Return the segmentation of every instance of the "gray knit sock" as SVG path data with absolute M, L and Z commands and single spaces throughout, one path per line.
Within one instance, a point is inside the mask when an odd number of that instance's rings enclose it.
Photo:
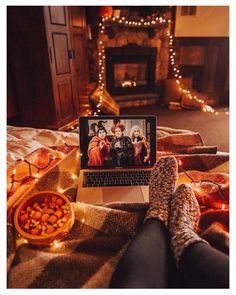
M 206 241 L 199 237 L 197 233 L 198 225 L 200 217 L 200 210 L 198 202 L 191 188 L 184 184 L 181 184 L 176 190 L 172 197 L 171 202 L 171 209 L 169 223 L 169 231 L 171 240 L 171 244 L 172 250 L 178 267 L 179 261 L 182 254 L 187 247 L 192 244 L 199 242 L 203 242 L 208 244 Z
M 150 176 L 149 189 L 149 208 L 146 215 L 145 220 L 152 218 L 155 218 L 164 222 L 167 227 L 169 215 L 170 199 L 173 192 L 174 192 L 178 174 L 177 171 L 178 165 L 176 160 L 174 156 L 169 156 L 167 157 L 162 157 L 154 166 Z

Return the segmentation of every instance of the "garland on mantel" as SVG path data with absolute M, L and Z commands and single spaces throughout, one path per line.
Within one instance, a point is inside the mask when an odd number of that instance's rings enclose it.
M 216 111 L 210 106 L 205 104 L 203 99 L 199 98 L 189 89 L 184 86 L 181 81 L 182 77 L 180 72 L 179 65 L 175 62 L 176 53 L 173 48 L 174 38 L 171 32 L 172 20 L 162 17 L 155 17 L 149 20 L 141 19 L 138 21 L 132 20 L 134 21 L 129 20 L 124 17 L 115 17 L 107 16 L 102 18 L 101 22 L 99 24 L 99 36 L 101 36 L 105 31 L 106 25 L 109 21 L 109 25 L 117 24 L 129 27 L 149 28 L 153 28 L 157 26 L 164 25 L 168 25 L 167 35 L 166 35 L 169 40 L 169 59 L 170 63 L 175 79 L 175 80 L 179 87 L 180 93 L 188 95 L 190 100 L 193 100 L 197 102 L 202 105 L 202 110 L 205 112 L 213 113 L 217 116 L 220 112 Z M 98 45 L 98 60 L 99 66 L 98 81 L 99 93 L 98 91 L 99 100 L 96 106 L 96 109 L 92 115 L 97 116 L 101 113 L 101 107 L 103 103 L 103 99 L 105 84 L 105 50 L 103 42 L 99 37 Z M 227 111 L 222 113 L 227 115 L 230 113 Z

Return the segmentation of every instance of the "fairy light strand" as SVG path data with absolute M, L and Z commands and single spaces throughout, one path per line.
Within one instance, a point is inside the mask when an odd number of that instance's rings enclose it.
M 93 113 L 94 116 L 98 116 L 101 111 L 101 107 L 103 104 L 103 96 L 105 84 L 105 49 L 104 44 L 100 37 L 105 33 L 106 23 L 111 24 L 121 25 L 127 27 L 153 28 L 158 25 L 163 24 L 168 25 L 168 29 L 166 35 L 169 40 L 169 60 L 175 80 L 179 87 L 180 93 L 188 95 L 190 100 L 196 101 L 198 103 L 202 106 L 202 111 L 209 113 L 214 113 L 216 116 L 222 113 L 226 115 L 230 115 L 228 111 L 222 112 L 217 112 L 214 108 L 209 105 L 205 104 L 205 100 L 196 96 L 191 90 L 186 88 L 181 82 L 182 76 L 180 72 L 179 66 L 176 62 L 176 53 L 173 46 L 174 40 L 174 36 L 171 34 L 172 30 L 172 20 L 162 17 L 155 17 L 147 21 L 143 18 L 138 21 L 131 21 L 123 17 L 117 17 L 107 16 L 102 18 L 101 22 L 99 24 L 98 52 L 98 64 L 99 62 L 98 71 L 98 85 L 99 89 L 98 93 L 99 99 L 96 105 L 95 111 Z
M 16 174 L 16 168 L 12 169 L 12 173 L 10 176 L 10 181 L 8 184 L 7 194 L 7 198 L 11 197 L 14 193 L 15 193 L 14 188 L 15 183 L 19 183 L 21 186 L 29 181 L 32 181 L 37 182 L 40 178 L 40 173 L 41 169 L 42 171 L 46 169 L 50 166 L 51 162 L 55 160 L 60 160 L 61 158 L 56 156 L 49 153 L 49 158 L 47 162 L 42 166 L 32 163 L 27 159 L 20 157 L 21 158 L 16 161 L 20 161 L 26 163 L 28 166 L 28 174 L 21 178 L 22 179 L 17 179 L 15 178 Z M 77 174 L 73 173 L 71 173 L 71 178 L 74 182 L 77 178 Z M 74 147 L 74 145 L 71 145 L 67 144 L 65 140 L 63 140 L 63 144 L 67 147 Z M 36 172 L 35 175 L 32 171 L 32 167 L 36 168 Z M 63 193 L 62 189 L 58 187 L 57 191 Z
M 209 183 L 214 184 L 217 188 L 217 192 L 218 192 L 220 197 L 222 201 L 221 209 L 223 210 L 225 209 L 225 205 L 226 201 L 224 196 L 222 192 L 222 184 L 220 184 L 214 181 L 205 179 L 202 179 L 199 181 L 194 180 L 189 174 L 183 167 L 183 164 L 181 160 L 178 160 L 178 166 L 181 172 L 182 172 L 190 179 L 191 183 L 193 183 L 200 187 L 202 183 Z
M 61 158 L 54 155 L 54 157 L 50 152 L 48 161 L 45 165 L 41 166 L 34 164 L 36 163 L 32 163 L 27 159 L 23 158 L 25 157 L 19 157 L 21 158 L 16 161 L 21 161 L 26 163 L 28 165 L 29 173 L 22 178 L 21 179 L 17 179 L 15 178 L 16 172 L 16 168 L 14 168 L 11 175 L 10 176 L 10 182 L 8 183 L 7 198 L 11 197 L 14 193 L 14 184 L 16 183 L 20 183 L 18 184 L 22 185 L 32 180 L 36 182 L 40 179 L 39 171 L 47 169 L 50 166 L 51 162 L 55 160 L 60 160 Z M 63 144 L 67 147 L 74 147 L 72 146 L 67 144 L 65 140 L 62 140 Z M 38 170 L 37 171 L 34 176 L 32 172 L 32 167 L 34 167 Z M 74 177 L 74 176 L 75 175 L 71 176 Z
M 49 166 L 53 160 L 57 160 L 61 159 L 61 158 L 54 156 L 51 155 L 51 153 L 49 153 L 49 159 L 47 163 L 43 166 L 35 165 L 37 164 L 32 163 L 26 159 L 22 157 L 17 161 L 25 162 L 28 166 L 29 172 L 29 174 L 20 179 L 17 179 L 15 178 L 16 174 L 16 169 L 13 169 L 13 171 L 11 175 L 10 176 L 11 180 L 9 184 L 8 185 L 10 188 L 7 194 L 8 197 L 12 195 L 14 192 L 14 184 L 16 183 L 20 183 L 20 185 L 24 184 L 31 180 L 37 181 L 39 178 L 39 172 L 49 167 Z M 36 174 L 34 176 L 32 172 L 32 167 L 35 167 L 37 170 Z
M 169 39 L 169 60 L 173 75 L 174 75 L 175 81 L 179 87 L 179 91 L 183 94 L 184 94 L 188 95 L 189 99 L 195 101 L 199 104 L 201 105 L 203 113 L 204 112 L 213 113 L 216 115 L 220 115 L 218 114 L 222 113 L 226 115 L 230 115 L 228 111 L 222 112 L 217 112 L 214 108 L 209 105 L 205 104 L 205 102 L 203 98 L 198 98 L 196 94 L 195 94 L 189 89 L 184 86 L 181 81 L 182 77 L 179 66 L 176 61 L 176 52 L 174 51 L 174 47 L 173 42 L 174 44 L 174 38 L 172 34 L 171 35 L 172 29 L 172 24 L 170 21 L 170 27 L 168 31 L 167 32 L 167 36 Z
M 98 86 L 99 88 L 98 93 L 99 99 L 96 105 L 96 106 L 95 110 L 93 114 L 94 116 L 98 116 L 101 111 L 101 107 L 103 104 L 104 97 L 105 79 L 105 62 L 106 62 L 104 42 L 102 41 L 100 37 L 105 33 L 106 23 L 120 25 L 128 27 L 134 27 L 147 28 L 154 27 L 161 24 L 167 24 L 171 22 L 170 20 L 162 17 L 155 17 L 150 20 L 151 21 L 147 21 L 144 19 L 139 20 L 141 21 L 131 21 L 124 17 L 117 17 L 105 16 L 107 17 L 102 17 L 102 19 L 99 25 L 98 51 Z

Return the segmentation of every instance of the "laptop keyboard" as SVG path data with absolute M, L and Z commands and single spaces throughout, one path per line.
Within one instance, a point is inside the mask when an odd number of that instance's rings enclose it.
M 137 171 L 130 171 L 98 172 L 85 172 L 84 175 L 84 182 L 83 186 L 85 187 L 118 186 L 131 186 L 148 185 L 149 183 L 150 174 L 151 170 L 143 170 L 139 171 L 135 170 Z

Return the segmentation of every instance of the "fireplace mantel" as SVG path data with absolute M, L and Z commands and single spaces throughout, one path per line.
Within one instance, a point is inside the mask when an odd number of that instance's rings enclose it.
M 111 20 L 107 20 L 105 26 L 106 24 L 106 27 L 104 33 L 111 39 L 115 38 L 117 33 L 119 31 L 124 29 L 132 31 L 144 31 L 148 33 L 149 38 L 154 38 L 156 32 L 160 31 L 164 28 L 168 27 L 168 23 L 165 19 L 162 23 L 156 22 L 153 20 L 145 21 L 141 18 L 132 18 L 126 19 L 126 22 L 118 23 L 120 22 L 115 22 Z M 149 25 L 147 27 L 146 23 L 147 24 Z

